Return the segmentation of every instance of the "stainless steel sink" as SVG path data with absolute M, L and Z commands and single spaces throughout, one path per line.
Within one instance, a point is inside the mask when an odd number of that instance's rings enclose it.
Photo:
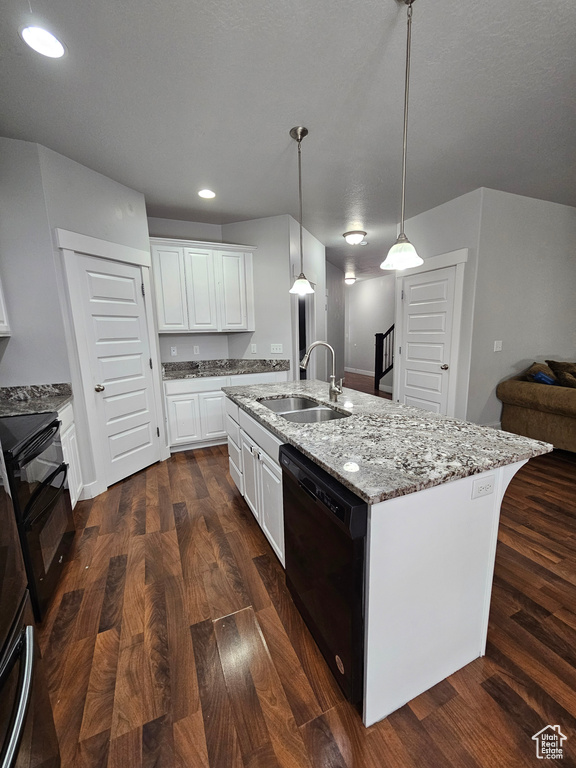
M 276 413 L 281 414 L 313 408 L 317 408 L 319 404 L 311 399 L 305 397 L 289 396 L 291 397 L 279 398 L 265 398 L 259 401 L 265 406 Z
M 296 411 L 279 414 L 285 419 L 294 423 L 314 423 L 327 421 L 337 419 L 344 418 L 350 415 L 325 407 L 317 407 L 315 408 L 308 408 L 305 410 Z

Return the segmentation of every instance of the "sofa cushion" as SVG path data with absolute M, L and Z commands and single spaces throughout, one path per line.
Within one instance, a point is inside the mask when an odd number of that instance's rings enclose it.
M 526 372 L 523 376 L 526 380 L 530 381 L 539 380 L 534 378 L 538 374 L 540 373 L 552 378 L 555 382 L 556 378 L 554 373 L 550 367 L 546 363 L 540 362 L 534 362 Z
M 514 378 L 501 382 L 498 386 L 496 392 L 498 398 L 504 403 L 550 413 L 555 413 L 566 416 L 576 417 L 576 392 L 571 388 L 559 386 L 548 386 Z
M 556 376 L 560 385 L 567 387 L 576 388 L 576 363 L 566 362 L 560 362 L 548 360 L 546 361 Z

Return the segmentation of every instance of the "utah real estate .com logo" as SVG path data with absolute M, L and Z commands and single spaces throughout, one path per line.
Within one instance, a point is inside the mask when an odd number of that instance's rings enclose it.
M 536 741 L 536 755 L 538 759 L 544 759 L 557 760 L 563 758 L 563 743 L 567 738 L 560 730 L 560 726 L 556 725 L 548 725 L 531 737 Z

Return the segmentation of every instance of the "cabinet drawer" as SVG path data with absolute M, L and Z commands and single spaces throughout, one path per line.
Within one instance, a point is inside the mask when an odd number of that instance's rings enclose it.
M 230 386 L 242 386 L 256 384 L 260 384 L 273 383 L 279 380 L 277 372 L 267 372 L 263 373 L 230 375 Z
M 270 432 L 256 421 L 244 411 L 240 410 L 239 417 L 239 422 L 242 429 L 279 465 L 279 446 L 284 443 L 277 438 Z
M 202 392 L 215 391 L 219 390 L 228 384 L 228 377 L 224 376 L 220 377 L 209 377 L 190 379 L 186 379 L 168 380 L 164 382 L 165 391 L 166 395 L 194 393 Z
M 244 495 L 244 490 L 243 475 L 241 471 L 237 467 L 231 459 L 229 459 L 229 471 L 232 478 L 234 482 L 240 493 L 240 494 Z
M 226 413 L 234 420 L 238 423 L 239 421 L 239 406 L 235 403 L 228 397 L 226 397 L 225 406 Z
M 226 416 L 226 427 L 227 435 L 238 445 L 240 445 L 240 428 L 238 423 L 228 414 Z
M 242 457 L 241 450 L 231 437 L 228 437 L 228 451 L 230 460 L 234 462 L 239 471 L 242 471 Z
M 60 432 L 62 434 L 74 423 L 74 419 L 73 408 L 71 403 L 67 403 L 62 409 L 58 411 L 58 417 L 61 423 Z

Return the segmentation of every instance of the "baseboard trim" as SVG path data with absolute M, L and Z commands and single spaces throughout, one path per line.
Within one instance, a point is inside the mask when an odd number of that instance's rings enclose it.
M 362 375 L 369 376 L 373 378 L 375 374 L 374 371 L 370 371 L 359 369 L 345 367 L 345 372 L 348 372 Z
M 222 438 L 217 440 L 205 441 L 199 441 L 191 443 L 179 445 L 171 446 L 170 445 L 169 449 L 171 453 L 197 449 L 217 446 L 227 444 L 227 438 Z
M 379 391 L 385 392 L 391 394 L 393 393 L 393 389 L 391 386 L 385 385 L 380 385 L 379 387 Z
M 78 497 L 79 500 L 86 500 L 94 498 L 102 493 L 108 488 L 99 481 L 95 481 L 84 485 Z

